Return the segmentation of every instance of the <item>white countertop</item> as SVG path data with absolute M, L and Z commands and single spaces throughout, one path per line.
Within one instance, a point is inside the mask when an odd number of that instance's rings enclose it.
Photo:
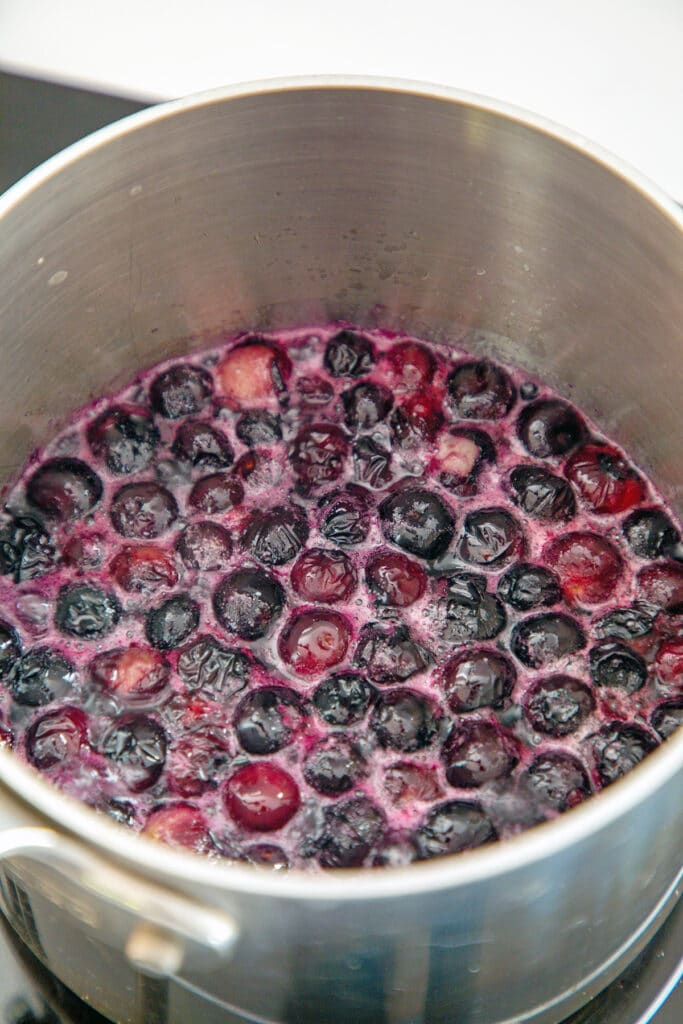
M 407 5 L 398 0 L 200 0 L 120 0 L 107 4 L 94 0 L 0 0 L 0 68 L 137 98 L 159 100 L 233 82 L 297 74 L 332 73 L 382 75 L 439 82 L 507 100 L 558 121 L 609 148 L 683 201 L 683 0 L 415 0 Z

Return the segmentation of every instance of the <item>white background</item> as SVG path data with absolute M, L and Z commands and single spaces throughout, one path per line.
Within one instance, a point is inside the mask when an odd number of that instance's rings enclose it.
M 683 0 L 414 0 L 409 4 L 379 0 L 111 0 L 0 0 L 0 67 L 146 99 L 169 98 L 223 84 L 291 74 L 336 73 L 389 75 L 449 84 L 507 100 L 562 122 L 614 151 L 683 201 Z

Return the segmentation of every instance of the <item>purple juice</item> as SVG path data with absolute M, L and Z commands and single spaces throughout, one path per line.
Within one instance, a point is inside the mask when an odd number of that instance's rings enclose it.
M 281 867 L 319 868 L 400 864 L 477 847 L 555 817 L 621 777 L 677 728 L 683 716 L 683 578 L 679 527 L 649 481 L 588 419 L 544 385 L 493 361 L 413 339 L 338 325 L 237 340 L 148 370 L 121 392 L 92 404 L 30 461 L 8 499 L 0 533 L 0 736 L 65 791 L 139 832 L 210 855 Z

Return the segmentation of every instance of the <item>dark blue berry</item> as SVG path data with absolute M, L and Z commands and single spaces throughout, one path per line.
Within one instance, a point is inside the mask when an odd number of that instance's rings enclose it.
M 329 423 L 319 422 L 302 427 L 293 442 L 290 454 L 290 463 L 301 487 L 306 491 L 318 486 L 332 482 L 342 475 L 349 447 L 347 435 L 340 427 Z
M 494 827 L 489 817 L 478 803 L 460 800 L 451 800 L 435 806 L 428 814 L 416 837 L 420 858 L 426 859 L 438 856 L 457 853 L 479 847 L 496 839 L 497 835 Z
M 624 535 L 631 549 L 636 556 L 646 559 L 654 559 L 670 555 L 680 540 L 680 534 L 668 516 L 661 509 L 651 508 L 635 510 L 627 516 L 623 523 L 622 528 Z
M 232 573 L 222 580 L 214 595 L 213 606 L 217 619 L 226 631 L 246 640 L 254 640 L 265 636 L 270 630 L 282 611 L 285 601 L 285 593 L 279 582 L 263 570 L 255 568 L 246 568 Z
M 383 684 L 405 681 L 414 675 L 425 670 L 433 660 L 429 651 L 411 637 L 408 627 L 404 624 L 383 626 L 376 623 L 369 623 L 362 628 L 354 657 L 354 664 L 363 669 L 368 678 L 374 683 Z
M 166 532 L 178 516 L 178 507 L 174 497 L 164 486 L 151 482 L 142 482 L 124 485 L 115 494 L 110 507 L 110 517 L 115 530 L 125 538 L 152 539 Z
M 0 531 L 0 573 L 12 577 L 16 584 L 33 579 L 43 575 L 54 567 L 56 559 L 55 549 L 47 533 L 36 520 L 28 516 L 13 518 Z
M 320 526 L 320 530 L 327 539 L 336 545 L 344 547 L 352 546 L 362 543 L 365 539 L 369 531 L 371 520 L 368 508 L 368 499 L 350 491 L 336 493 L 329 498 L 324 499 L 325 514 Z
M 555 752 L 542 755 L 535 759 L 522 777 L 521 784 L 539 804 L 553 811 L 564 811 L 580 803 L 591 794 L 591 786 L 587 773 L 579 761 L 571 755 L 561 752 Z
M 147 467 L 153 458 L 159 441 L 159 432 L 150 413 L 146 409 L 130 406 L 114 406 L 106 410 L 90 423 L 87 429 L 87 439 L 91 450 L 95 456 L 104 460 L 107 467 L 113 474 L 120 475 L 138 472 Z
M 332 675 L 319 684 L 314 691 L 313 702 L 318 713 L 328 725 L 345 726 L 359 722 L 367 713 L 371 704 L 377 699 L 377 690 L 365 677 L 357 673 L 346 672 Z
M 524 402 L 533 400 L 538 395 L 538 387 L 534 382 L 526 381 L 520 385 L 520 396 Z
M 335 795 L 349 791 L 364 773 L 364 762 L 358 750 L 350 743 L 342 738 L 332 736 L 319 741 L 307 755 L 303 769 L 304 778 L 316 791 L 325 795 Z
M 443 672 L 443 687 L 452 710 L 456 712 L 469 711 L 488 706 L 499 708 L 509 698 L 516 680 L 516 672 L 513 664 L 505 655 L 493 649 L 484 648 L 474 649 L 468 648 L 446 662 Z
M 14 628 L 7 621 L 0 620 L 0 678 L 5 678 L 12 668 L 14 664 L 21 654 L 21 642 Z
M 365 796 L 356 796 L 341 802 L 337 802 L 326 808 L 323 834 L 317 844 L 319 848 L 318 858 L 321 865 L 329 868 L 360 867 L 377 844 L 382 840 L 386 827 L 386 820 L 382 811 Z
M 390 391 L 383 386 L 367 382 L 362 382 L 347 390 L 341 396 L 345 413 L 345 422 L 352 431 L 368 430 L 374 427 L 386 417 L 393 405 L 393 398 Z
M 163 372 L 155 378 L 150 387 L 150 402 L 156 412 L 168 419 L 176 419 L 199 413 L 206 405 L 213 393 L 213 381 L 210 373 L 203 368 L 186 363 L 180 363 Z
M 139 715 L 128 715 L 118 720 L 104 736 L 101 746 L 102 753 L 114 763 L 117 772 L 128 789 L 135 793 L 141 792 L 152 786 L 160 777 L 165 763 L 167 746 L 166 734 L 160 724 L 147 716 Z
M 603 726 L 594 741 L 598 759 L 598 771 L 602 784 L 606 786 L 616 781 L 639 764 L 657 745 L 653 737 L 636 725 L 626 725 L 616 722 Z
M 358 482 L 372 488 L 379 489 L 386 487 L 391 481 L 392 477 L 391 464 L 391 452 L 386 448 L 370 437 L 361 437 L 353 444 L 354 475 Z
M 235 427 L 236 434 L 239 440 L 249 447 L 269 444 L 282 439 L 282 431 L 280 417 L 266 410 L 251 410 L 244 413 L 238 420 Z
M 617 640 L 630 641 L 649 634 L 653 627 L 653 619 L 651 614 L 634 607 L 635 608 L 616 608 L 601 618 L 594 624 L 594 630 L 597 637 L 602 638 L 613 638 Z
M 513 653 L 526 667 L 539 668 L 552 663 L 583 648 L 586 642 L 582 629 L 574 619 L 562 613 L 548 613 L 530 617 L 517 624 L 512 631 L 510 647 Z
M 228 648 L 221 644 L 213 636 L 202 636 L 181 651 L 178 659 L 177 672 L 190 690 L 199 690 L 201 694 L 215 700 L 227 700 L 243 689 L 247 684 L 251 660 L 241 651 Z
M 566 522 L 574 516 L 576 511 L 576 500 L 570 484 L 564 479 L 540 467 L 524 465 L 516 468 L 510 474 L 513 500 L 525 513 L 537 519 L 554 522 Z
M 466 562 L 477 565 L 498 567 L 523 552 L 524 540 L 521 528 L 512 515 L 504 509 L 494 507 L 475 510 L 465 517 L 462 534 L 458 547 L 459 554 Z
M 635 693 L 644 686 L 647 676 L 647 668 L 642 657 L 624 644 L 617 641 L 606 641 L 592 648 L 589 655 L 591 677 L 599 687 L 617 687 L 630 694 Z
M 467 419 L 498 419 L 504 417 L 509 411 L 515 399 L 515 388 L 509 375 L 501 368 L 485 360 L 473 360 L 462 363 L 456 367 L 448 377 L 447 387 L 453 409 L 459 417 Z
M 194 485 L 188 497 L 188 505 L 193 509 L 208 515 L 212 515 L 229 510 L 241 503 L 244 497 L 244 487 L 239 478 L 232 474 L 225 472 L 218 472 L 200 478 Z
M 652 727 L 663 740 L 672 735 L 683 723 L 683 700 L 674 700 L 665 703 L 656 708 L 652 714 L 650 719 Z
M 87 640 L 102 638 L 112 632 L 122 616 L 121 605 L 114 594 L 99 587 L 85 583 L 63 586 L 58 595 L 55 614 L 55 624 L 62 633 Z
M 482 576 L 470 573 L 460 573 L 448 580 L 443 637 L 449 643 L 462 644 L 477 640 L 489 640 L 494 638 L 505 628 L 507 617 L 501 601 L 495 596 L 486 592 L 486 579 Z
M 145 625 L 145 632 L 147 639 L 152 646 L 160 650 L 168 650 L 177 648 L 186 641 L 199 624 L 200 614 L 199 605 L 187 594 L 181 593 L 173 596 L 158 607 L 151 610 L 147 615 Z
M 187 422 L 178 427 L 172 447 L 172 452 L 178 459 L 188 462 L 193 466 L 207 469 L 214 468 L 223 468 L 231 465 L 234 459 L 234 452 L 227 437 L 209 424 L 204 422 Z
M 277 566 L 285 564 L 295 558 L 308 538 L 309 530 L 304 513 L 295 507 L 278 506 L 269 510 L 253 511 L 241 536 L 241 546 L 259 561 L 268 566 Z
M 523 408 L 517 420 L 517 429 L 520 439 L 528 451 L 535 457 L 544 458 L 563 455 L 586 439 L 588 433 L 584 422 L 575 410 L 565 402 L 555 399 L 539 399 Z
M 207 571 L 215 571 L 225 567 L 232 553 L 232 542 L 230 534 L 226 528 L 215 522 L 201 521 L 189 524 L 178 538 L 177 549 L 186 567 L 193 569 Z
M 511 738 L 505 735 L 491 722 L 477 720 L 460 722 L 451 732 L 442 751 L 447 779 L 451 786 L 467 788 L 477 787 L 509 775 L 517 764 L 518 758 L 514 742 Z
M 48 518 L 64 521 L 85 516 L 92 510 L 101 498 L 103 490 L 102 483 L 98 475 L 82 460 L 71 458 L 56 458 L 43 463 L 29 479 L 26 490 L 28 502 L 42 511 Z
M 248 847 L 244 852 L 244 859 L 249 863 L 276 871 L 286 870 L 289 866 L 289 861 L 284 851 L 277 845 L 265 843 L 259 843 Z
M 525 704 L 528 718 L 533 728 L 548 735 L 563 736 L 574 732 L 595 708 L 595 701 L 589 687 L 580 681 L 566 675 L 557 674 L 537 681 L 529 689 L 525 697 Z
M 291 688 L 283 686 L 268 686 L 249 692 L 239 703 L 234 714 L 233 723 L 241 746 L 247 753 L 258 755 L 273 753 L 288 745 L 305 726 L 307 713 L 303 699 Z
M 38 647 L 27 652 L 15 661 L 7 677 L 7 687 L 16 703 L 31 706 L 42 706 L 54 700 L 60 700 L 67 696 L 73 688 L 76 677 L 74 666 L 60 654 L 48 647 Z
M 430 701 L 421 694 L 403 687 L 398 687 L 390 690 L 380 696 L 370 718 L 370 726 L 381 746 L 404 752 L 410 752 L 425 748 L 431 744 L 436 736 L 439 722 L 438 713 Z
M 382 529 L 386 539 L 407 551 L 425 559 L 434 559 L 445 551 L 453 538 L 454 528 L 454 518 L 446 504 L 435 494 L 421 487 L 406 487 L 396 491 L 384 500 L 379 507 Z
M 368 338 L 356 332 L 349 330 L 342 330 L 332 337 L 327 344 L 324 356 L 324 366 L 333 377 L 358 377 L 367 373 L 373 366 L 375 359 L 374 347 Z
M 503 601 L 519 611 L 527 611 L 533 608 L 552 605 L 558 602 L 562 595 L 558 577 L 551 571 L 543 567 L 525 563 L 519 563 L 508 569 L 498 582 L 497 592 Z

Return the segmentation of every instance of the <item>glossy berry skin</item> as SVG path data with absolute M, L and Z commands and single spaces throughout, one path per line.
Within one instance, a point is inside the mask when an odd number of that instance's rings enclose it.
M 406 753 L 417 751 L 428 746 L 434 741 L 438 727 L 438 713 L 430 701 L 421 694 L 406 688 L 396 687 L 381 695 L 370 717 L 370 726 L 382 747 L 396 750 Z
M 0 678 L 5 679 L 21 653 L 21 642 L 17 633 L 13 626 L 3 620 L 0 620 Z
M 373 848 L 382 840 L 386 827 L 386 820 L 383 811 L 366 797 L 361 795 L 333 803 L 325 808 L 325 822 L 323 834 L 318 843 L 319 850 L 318 857 L 319 863 L 325 868 L 342 868 L 359 867 L 363 864 Z
M 356 574 L 350 559 L 342 551 L 322 548 L 309 548 L 299 556 L 292 568 L 290 579 L 294 591 L 304 600 L 316 603 L 334 603 L 348 600 L 356 588 L 357 583 Z
M 335 481 L 342 475 L 349 450 L 348 438 L 342 429 L 331 423 L 320 422 L 304 426 L 298 433 L 292 445 L 290 456 L 290 463 L 303 488 L 314 488 Z
M 183 423 L 178 427 L 171 450 L 178 459 L 188 462 L 194 467 L 205 469 L 217 469 L 226 467 L 231 465 L 234 459 L 233 450 L 226 436 L 207 423 L 199 421 Z
M 624 644 L 617 641 L 606 641 L 592 648 L 589 655 L 590 673 L 595 684 L 600 687 L 617 688 L 632 695 L 643 687 L 647 678 L 647 667 L 642 657 Z
M 280 347 L 261 338 L 251 338 L 231 349 L 220 362 L 216 372 L 223 393 L 230 404 L 236 407 L 247 406 L 274 398 L 284 391 L 291 372 L 291 363 L 288 356 Z
M 178 574 L 171 554 L 153 545 L 126 545 L 119 550 L 109 567 L 111 574 L 123 590 L 134 593 L 151 593 L 160 589 L 173 587 L 178 581 Z
M 192 850 L 198 853 L 205 853 L 211 846 L 207 822 L 200 810 L 189 803 L 174 803 L 155 810 L 148 818 L 142 831 L 144 835 L 173 847 Z
M 493 824 L 481 806 L 475 802 L 459 800 L 450 800 L 436 806 L 427 815 L 417 834 L 418 851 L 421 859 L 427 859 L 438 856 L 457 853 L 482 846 L 496 839 L 497 835 Z
M 85 640 L 99 639 L 109 634 L 117 625 L 122 615 L 121 604 L 113 593 L 86 583 L 63 586 L 58 595 L 55 612 L 55 625 L 63 634 Z
M 505 416 L 511 408 L 516 396 L 514 386 L 508 374 L 501 368 L 485 360 L 473 360 L 464 362 L 457 366 L 448 377 L 447 387 L 452 407 L 457 416 L 464 419 L 496 420 Z
M 582 649 L 586 642 L 584 632 L 576 621 L 563 613 L 549 613 L 528 617 L 514 627 L 512 632 L 510 646 L 513 653 L 525 666 L 532 668 L 541 668 L 554 663 Z
M 199 605 L 187 593 L 176 594 L 148 613 L 145 624 L 145 634 L 149 643 L 158 650 L 172 650 L 182 645 L 199 625 L 200 613 Z
M 491 722 L 479 720 L 475 721 L 463 721 L 453 729 L 443 749 L 443 757 L 447 781 L 454 787 L 475 788 L 509 775 L 517 763 L 518 757 L 513 740 L 505 735 Z
M 324 367 L 334 377 L 359 377 L 369 372 L 375 361 L 375 352 L 374 347 L 368 338 L 356 332 L 348 330 L 342 330 L 336 334 L 328 341 L 324 356 Z
M 650 719 L 652 727 L 662 739 L 666 739 L 674 733 L 683 723 L 683 699 L 662 703 L 652 714 Z
M 281 613 L 285 602 L 285 593 L 278 581 L 263 570 L 254 567 L 233 572 L 222 580 L 214 594 L 213 607 L 216 617 L 223 628 L 228 632 L 246 640 L 256 640 L 268 634 Z
M 434 440 L 444 421 L 441 402 L 432 393 L 419 391 L 410 394 L 397 406 L 391 416 L 390 423 L 394 443 L 401 448 L 412 448 Z
M 131 703 L 148 701 L 165 689 L 170 678 L 171 669 L 167 661 L 158 651 L 134 646 L 128 648 L 116 649 L 98 654 L 89 665 L 90 678 L 100 687 Z
M 427 581 L 426 574 L 420 564 L 400 552 L 389 550 L 376 552 L 366 564 L 365 574 L 367 584 L 377 603 L 384 606 L 401 608 L 408 607 L 421 598 L 425 590 Z
M 113 527 L 118 533 L 127 538 L 144 540 L 156 538 L 166 532 L 178 516 L 178 507 L 174 497 L 167 489 L 155 483 L 146 482 L 125 485 L 117 491 L 111 503 L 110 514 Z
M 6 677 L 6 685 L 15 703 L 27 706 L 40 706 L 66 697 L 73 691 L 77 678 L 77 674 L 73 664 L 58 652 L 47 646 L 34 648 L 15 659 Z
M 33 474 L 29 480 L 26 489 L 26 496 L 30 504 L 39 509 L 47 517 L 61 522 L 84 517 L 95 507 L 102 497 L 103 487 L 99 477 L 91 467 L 81 460 L 73 458 L 56 458 L 44 462 Z
M 593 628 L 597 637 L 606 639 L 611 638 L 629 642 L 648 635 L 653 627 L 653 616 L 644 610 L 635 607 L 631 608 L 617 608 L 598 619 Z
M 671 615 L 680 615 L 683 611 L 683 565 L 672 562 L 666 562 L 646 566 L 637 573 L 636 585 L 641 600 Z
M 430 652 L 412 637 L 407 626 L 401 625 L 383 627 L 379 624 L 369 623 L 362 627 L 354 657 L 354 664 L 362 669 L 371 681 L 381 685 L 405 681 L 415 675 L 426 670 L 433 660 Z
M 597 766 L 601 782 L 605 787 L 616 781 L 635 767 L 658 745 L 653 737 L 638 726 L 618 723 L 604 725 L 596 738 Z
M 507 618 L 502 602 L 495 596 L 487 592 L 485 578 L 481 575 L 462 572 L 449 579 L 447 585 L 447 598 L 445 604 L 445 618 L 443 628 L 443 639 L 452 644 L 460 644 L 493 639 L 500 634 L 505 627 Z
M 445 551 L 453 537 L 454 529 L 454 518 L 446 504 L 435 494 L 423 488 L 415 487 L 406 487 L 396 491 L 384 500 L 379 507 L 382 530 L 387 541 L 397 545 L 410 554 L 427 559 L 436 558 Z
M 116 721 L 102 739 L 101 752 L 109 758 L 114 769 L 128 789 L 134 793 L 140 793 L 154 785 L 162 773 L 166 759 L 167 741 L 166 735 L 161 725 L 152 718 L 142 715 L 127 715 Z
M 225 472 L 219 472 L 202 477 L 194 485 L 188 498 L 188 505 L 192 510 L 209 515 L 214 515 L 231 509 L 241 504 L 244 497 L 244 488 L 238 477 Z
M 588 432 L 582 419 L 574 409 L 566 403 L 555 399 L 539 399 L 526 406 L 521 412 L 517 421 L 517 429 L 520 439 L 529 453 L 537 458 L 546 458 L 565 455 L 586 439 Z
M 368 382 L 362 382 L 343 392 L 341 396 L 344 409 L 346 426 L 355 433 L 364 430 L 369 430 L 385 419 L 393 406 L 393 398 L 390 391 L 385 387 Z
M 58 709 L 46 713 L 34 721 L 27 730 L 25 742 L 26 755 L 30 763 L 40 770 L 45 771 L 77 761 L 82 747 L 87 743 L 88 722 L 85 714 L 78 707 L 64 706 Z
M 377 689 L 360 673 L 346 672 L 331 675 L 317 686 L 313 694 L 313 703 L 318 714 L 329 726 L 347 726 L 361 721 L 377 698 Z
M 307 726 L 307 711 L 301 697 L 291 688 L 283 686 L 269 686 L 250 691 L 239 703 L 234 714 L 233 723 L 241 746 L 248 753 L 255 755 L 271 754 L 292 743 L 298 734 Z
M 282 439 L 282 430 L 280 418 L 275 414 L 264 409 L 255 409 L 246 412 L 236 421 L 235 430 L 238 439 L 251 448 L 256 446 L 274 443 Z
M 310 412 L 326 406 L 334 397 L 334 388 L 328 380 L 318 375 L 300 377 L 296 383 L 296 390 L 304 407 Z
M 328 737 L 315 745 L 306 757 L 303 769 L 305 780 L 319 793 L 329 796 L 337 795 L 349 791 L 364 773 L 364 762 L 358 750 L 351 744 L 340 737 Z
M 381 489 L 389 485 L 393 476 L 391 451 L 376 441 L 372 437 L 362 436 L 355 441 L 352 449 L 355 479 L 358 483 L 374 489 Z
M 339 613 L 327 608 L 322 607 L 300 611 L 293 615 L 282 630 L 278 640 L 278 651 L 281 658 L 294 674 L 305 677 L 318 675 L 340 663 L 345 657 L 351 637 L 351 627 L 347 619 Z
M 622 525 L 622 531 L 631 550 L 637 557 L 645 559 L 655 559 L 669 555 L 680 541 L 680 534 L 668 516 L 661 509 L 652 508 L 636 509 L 627 516 Z
M 245 856 L 244 859 L 249 863 L 256 866 L 274 871 L 281 871 L 285 870 L 290 866 L 289 861 L 284 851 L 277 845 L 266 843 L 259 843 L 249 846 L 244 852 Z
M 588 686 L 578 680 L 566 675 L 558 674 L 538 680 L 527 690 L 524 700 L 527 716 L 533 728 L 541 733 L 557 737 L 564 736 L 576 731 L 595 707 L 595 700 Z
M 371 520 L 371 514 L 368 507 L 369 502 L 366 491 L 361 488 L 343 491 L 322 499 L 324 512 L 319 528 L 327 540 L 336 545 L 343 547 L 355 546 L 363 542 L 368 534 Z
M 256 762 L 238 769 L 227 782 L 224 796 L 226 808 L 232 819 L 245 828 L 257 831 L 272 831 L 280 829 L 293 817 L 300 805 L 300 794 L 297 784 L 291 776 L 277 765 L 267 762 Z
M 450 659 L 443 668 L 442 679 L 442 686 L 451 709 L 457 713 L 474 710 L 484 707 L 500 708 L 510 696 L 516 680 L 516 671 L 510 659 L 494 649 L 485 647 L 473 649 L 469 647 Z
M 561 751 L 541 755 L 534 760 L 522 777 L 522 784 L 530 795 L 542 806 L 554 812 L 564 811 L 584 801 L 591 793 L 591 786 L 587 773 L 577 758 Z
M 20 516 L 13 519 L 0 529 L 0 573 L 13 579 L 16 584 L 37 578 L 50 571 L 54 566 L 57 558 L 54 546 L 48 534 L 35 519 L 29 516 Z
M 84 575 L 101 568 L 106 552 L 107 545 L 106 538 L 100 533 L 79 533 L 72 536 L 62 548 L 61 559 L 63 564 L 73 568 L 78 575 Z
M 198 796 L 207 791 L 216 787 L 218 779 L 231 762 L 231 743 L 227 730 L 211 725 L 196 729 L 176 740 L 167 753 L 165 772 L 169 790 L 175 794 L 186 797 Z
M 153 409 L 164 418 L 174 420 L 200 413 L 211 399 L 213 392 L 213 381 L 211 375 L 206 369 L 186 363 L 180 363 L 164 371 L 153 380 L 150 389 L 150 401 Z
M 499 597 L 507 604 L 519 611 L 528 611 L 534 608 L 551 606 L 561 599 L 562 594 L 558 577 L 547 568 L 526 563 L 516 563 L 499 580 L 497 591 Z
M 543 522 L 567 522 L 576 514 L 576 500 L 570 484 L 563 478 L 553 474 L 542 467 L 524 465 L 516 467 L 509 475 L 513 500 L 524 513 Z
M 178 538 L 177 549 L 184 564 L 188 569 L 214 572 L 224 568 L 231 557 L 233 548 L 231 536 L 226 528 L 217 523 L 208 521 L 198 521 L 189 524 Z
M 568 602 L 589 605 L 600 604 L 610 598 L 623 572 L 623 562 L 617 550 L 608 540 L 594 533 L 584 531 L 569 533 L 559 537 L 545 546 L 543 553 L 544 560 L 558 575 L 563 594 Z
M 646 494 L 644 482 L 635 470 L 621 455 L 618 450 L 609 445 L 595 444 L 586 444 L 576 451 L 565 464 L 565 475 L 572 482 L 586 505 L 590 510 L 599 514 L 614 514 L 623 512 L 642 501 Z
M 676 697 L 683 696 L 683 637 L 664 639 L 657 649 L 654 660 L 654 673 L 657 691 L 664 696 Z
M 94 456 L 103 460 L 110 472 L 116 475 L 125 475 L 138 472 L 146 468 L 154 457 L 159 441 L 159 432 L 149 411 L 142 407 L 123 405 L 108 408 L 89 424 L 86 434 L 88 443 Z
M 269 510 L 254 511 L 250 516 L 240 538 L 242 547 L 259 561 L 268 566 L 278 566 L 283 565 L 295 558 L 307 540 L 309 531 L 305 516 L 302 512 L 292 506 L 278 506 Z
M 408 761 L 399 761 L 387 768 L 384 775 L 383 786 L 394 806 L 411 806 L 414 801 L 431 802 L 441 798 L 443 792 L 434 771 L 419 764 Z
M 397 385 L 410 390 L 418 389 L 431 383 L 436 369 L 436 362 L 432 354 L 427 347 L 417 343 L 407 341 L 393 345 L 387 356 L 391 373 Z
M 202 695 L 214 700 L 227 700 L 243 689 L 247 685 L 251 666 L 250 658 L 243 652 L 234 648 L 228 648 L 212 636 L 204 636 L 198 638 L 182 649 L 178 657 L 177 670 L 179 676 L 190 690 L 198 690 Z
M 467 515 L 464 521 L 462 534 L 458 548 L 461 557 L 467 562 L 478 566 L 497 567 L 505 564 L 522 553 L 524 546 L 524 539 L 520 526 L 509 512 L 504 509 L 492 507 L 478 510 Z

